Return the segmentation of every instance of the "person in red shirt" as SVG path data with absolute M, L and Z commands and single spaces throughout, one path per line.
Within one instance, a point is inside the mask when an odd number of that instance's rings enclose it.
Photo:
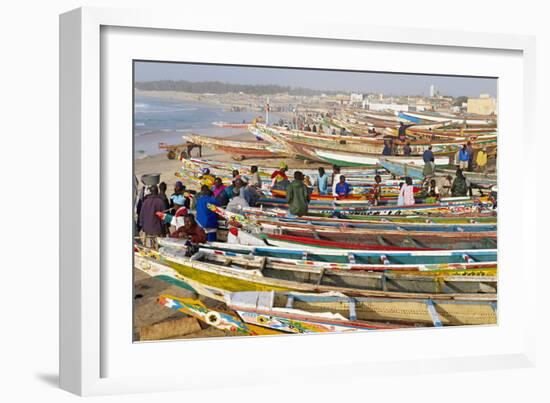
M 194 215 L 189 214 L 184 217 L 185 221 L 184 225 L 177 229 L 177 230 L 170 234 L 170 237 L 177 238 L 186 238 L 188 239 L 194 244 L 206 243 L 207 239 L 205 231 L 199 226 L 195 220 Z
M 271 176 L 272 182 L 272 188 L 279 189 L 286 189 L 286 187 L 290 183 L 287 175 L 286 174 L 288 168 L 284 162 L 282 162 L 280 167 L 279 169 L 274 171 Z

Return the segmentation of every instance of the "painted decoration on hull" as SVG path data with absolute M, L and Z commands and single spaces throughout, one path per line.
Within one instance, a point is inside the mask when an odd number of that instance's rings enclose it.
M 244 335 L 254 335 L 255 333 L 249 329 L 247 325 L 234 316 L 227 313 L 217 311 L 207 308 L 202 302 L 198 300 L 187 298 L 179 298 L 167 295 L 161 295 L 159 298 L 159 303 L 164 306 L 184 313 L 194 317 L 210 325 L 219 329 L 238 333 Z

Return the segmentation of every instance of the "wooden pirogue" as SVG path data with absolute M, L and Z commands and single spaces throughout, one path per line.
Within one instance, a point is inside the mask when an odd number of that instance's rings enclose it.
M 260 142 L 244 141 L 226 140 L 190 134 L 183 136 L 184 140 L 197 144 L 226 152 L 238 158 L 243 157 L 283 157 L 288 156 L 288 153 L 282 148 Z
M 433 323 L 430 315 L 426 311 L 426 303 L 433 305 L 441 318 L 440 323 L 448 325 L 483 324 L 496 323 L 496 294 L 433 294 L 373 291 L 350 288 L 346 289 L 346 300 L 350 297 L 371 297 L 364 301 L 367 315 L 361 316 L 362 320 L 391 321 L 409 323 Z M 248 273 L 243 270 L 196 262 L 182 264 L 165 259 L 161 262 L 135 253 L 134 265 L 148 273 L 173 271 L 180 281 L 184 281 L 202 295 L 225 302 L 229 293 L 239 291 L 264 291 L 341 292 L 343 288 L 324 285 L 298 283 L 286 280 L 275 280 Z M 312 310 L 321 311 L 333 310 L 327 306 L 312 305 Z M 334 308 L 342 306 L 341 301 L 336 301 Z
M 200 301 L 168 295 L 160 295 L 159 302 L 163 305 L 195 317 L 213 327 L 243 335 L 260 335 L 269 334 L 337 332 L 363 330 L 380 330 L 402 328 L 408 326 L 357 320 L 349 320 L 338 314 L 298 311 L 300 310 L 285 307 L 284 311 L 273 306 L 273 313 L 277 312 L 281 316 L 277 318 L 273 317 L 269 320 L 265 317 L 255 316 L 256 321 L 251 320 L 252 312 L 250 311 L 252 299 L 257 297 L 264 301 L 263 294 L 256 295 L 252 293 L 230 293 L 225 302 L 233 304 L 241 309 L 240 313 L 227 312 L 209 308 Z
M 372 223 L 422 223 L 459 224 L 496 224 L 497 218 L 494 212 L 486 213 L 454 216 L 420 215 L 359 215 L 347 214 L 345 218 L 331 217 L 327 215 L 306 215 L 299 218 L 303 220 L 321 222 L 336 222 L 345 225 L 349 223 L 367 222 Z M 268 210 L 257 208 L 249 207 L 243 208 L 243 212 L 248 218 L 259 217 L 276 217 L 288 219 L 295 217 L 288 216 L 288 210 L 278 209 L 272 209 Z
M 419 231 L 402 229 L 354 228 L 348 228 L 333 226 L 310 225 L 301 223 L 273 222 L 259 220 L 260 224 L 264 233 L 296 236 L 337 242 L 363 244 L 375 244 L 399 246 L 415 246 L 421 248 L 450 249 L 479 249 L 496 248 L 497 231 L 473 231 L 465 232 L 457 231 L 447 232 L 436 230 Z
M 340 327 L 365 327 L 369 328 L 369 324 L 363 325 L 364 321 L 372 321 L 416 324 L 438 327 L 452 325 L 476 325 L 496 323 L 496 303 L 481 301 L 444 301 L 425 299 L 396 300 L 379 298 L 351 298 L 347 296 L 330 293 L 324 294 L 308 294 L 292 292 L 270 292 L 240 292 L 228 294 L 225 303 L 238 314 L 246 323 L 294 333 L 303 333 L 314 331 L 307 324 L 313 322 L 334 331 L 352 330 Z
M 420 275 L 411 271 L 390 273 L 382 272 L 368 272 L 356 270 L 342 270 L 335 268 L 320 268 L 304 265 L 287 265 L 274 262 L 269 262 L 265 259 L 248 259 L 242 256 L 221 256 L 215 253 L 201 252 L 191 258 L 185 257 L 184 252 L 180 250 L 165 249 L 160 253 L 142 251 L 143 255 L 154 258 L 184 275 L 187 266 L 196 267 L 200 270 L 207 270 L 222 271 L 227 276 L 230 272 L 234 275 L 251 275 L 255 283 L 260 283 L 276 285 L 285 285 L 290 289 L 317 291 L 321 290 L 360 293 L 371 292 L 390 292 L 392 297 L 397 297 L 411 293 L 438 294 L 491 294 L 496 292 L 496 278 L 492 276 L 456 276 L 443 272 L 439 275 Z M 491 270 L 495 268 L 494 264 L 491 269 L 486 268 L 481 270 Z M 213 285 L 208 282 L 204 285 Z
M 451 214 L 455 215 L 489 212 L 492 207 L 492 202 L 482 199 L 469 199 L 471 200 L 451 201 L 444 201 L 437 203 L 433 203 L 416 204 L 408 206 L 398 206 L 394 205 L 384 206 L 374 206 L 366 204 L 361 204 L 361 200 L 357 203 L 340 201 L 336 201 L 332 203 L 311 203 L 308 207 L 309 212 L 325 214 L 327 213 L 334 214 L 338 213 L 344 215 L 348 214 L 377 215 L 426 215 L 433 214 L 437 215 L 446 214 Z M 261 199 L 257 202 L 257 206 L 264 207 L 287 209 L 289 207 L 284 200 L 276 199 Z

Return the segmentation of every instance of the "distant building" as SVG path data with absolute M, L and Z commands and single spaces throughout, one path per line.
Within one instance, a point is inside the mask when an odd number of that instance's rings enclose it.
M 369 103 L 365 105 L 366 109 L 374 111 L 382 111 L 386 110 L 399 111 L 407 111 L 409 110 L 409 106 L 404 104 L 386 103 Z
M 430 97 L 435 97 L 436 93 L 436 90 L 434 85 L 432 85 L 434 84 L 430 85 L 430 93 L 429 91 Z
M 350 96 L 350 103 L 353 104 L 360 104 L 362 103 L 364 98 L 363 94 L 359 93 L 351 93 Z
M 492 98 L 487 94 L 481 94 L 479 98 L 468 98 L 467 105 L 467 113 L 477 114 L 482 115 L 491 115 L 496 114 L 497 110 L 496 98 Z

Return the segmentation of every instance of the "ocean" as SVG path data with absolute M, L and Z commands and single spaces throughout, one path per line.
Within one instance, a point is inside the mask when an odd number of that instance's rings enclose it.
M 220 128 L 211 123 L 221 121 L 234 123 L 249 122 L 263 113 L 257 112 L 236 112 L 224 111 L 222 106 L 201 103 L 197 102 L 137 96 L 134 101 L 134 155 L 151 155 L 166 152 L 158 149 L 158 142 L 164 142 L 170 144 L 183 144 L 182 135 L 186 133 L 195 133 L 215 137 L 226 137 L 233 136 L 246 131 L 245 129 Z M 278 119 L 277 115 L 272 115 L 274 119 Z

